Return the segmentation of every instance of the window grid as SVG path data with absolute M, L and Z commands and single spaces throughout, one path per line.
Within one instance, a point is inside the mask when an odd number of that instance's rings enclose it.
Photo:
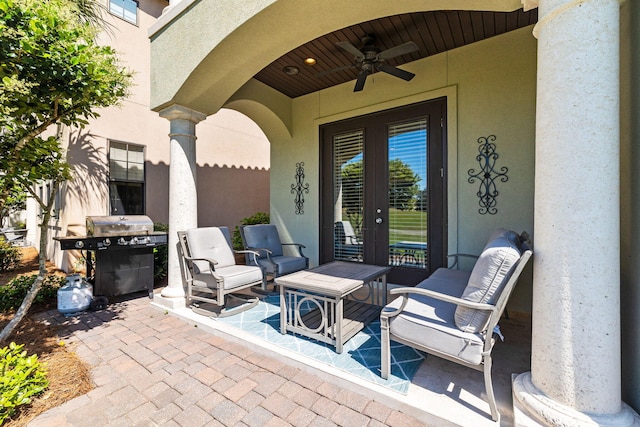
M 138 2 L 134 0 L 109 0 L 109 12 L 114 15 L 125 20 L 126 21 L 131 23 L 137 25 L 137 18 Z
M 145 206 L 145 169 L 144 146 L 137 145 L 119 142 L 111 141 L 109 149 L 109 173 L 110 211 L 112 215 L 133 215 L 144 214 Z

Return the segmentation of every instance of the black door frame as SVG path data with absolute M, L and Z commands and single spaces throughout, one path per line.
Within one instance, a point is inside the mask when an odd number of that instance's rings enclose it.
M 384 214 L 388 213 L 388 196 L 377 193 L 376 188 L 388 188 L 388 174 L 387 167 L 381 167 L 381 162 L 388 162 L 387 143 L 387 124 L 419 117 L 428 117 L 428 155 L 430 164 L 427 170 L 429 183 L 441 182 L 441 185 L 429 185 L 428 241 L 430 246 L 429 274 L 439 267 L 446 265 L 447 215 L 446 179 L 447 175 L 447 134 L 446 97 L 443 97 L 325 124 L 320 127 L 320 202 L 321 206 L 319 254 L 321 264 L 332 261 L 334 257 L 333 235 L 334 237 L 333 202 L 325 203 L 324 200 L 333 200 L 333 147 L 331 141 L 331 135 L 362 129 L 364 130 L 365 146 L 371 147 L 373 138 L 374 154 L 370 155 L 364 154 L 364 170 L 375 171 L 373 185 L 365 185 L 365 213 L 363 226 L 369 237 L 368 241 L 374 240 L 375 244 L 364 244 L 364 258 L 377 265 L 388 265 L 388 251 L 376 251 L 376 247 L 388 247 L 388 233 L 380 233 L 381 228 L 386 230 L 388 225 L 386 215 L 381 226 L 375 223 L 375 210 L 380 207 Z M 395 267 L 388 277 L 389 282 L 401 284 L 417 284 L 425 275 L 424 270 Z M 440 161 L 439 167 L 432 167 L 432 161 Z

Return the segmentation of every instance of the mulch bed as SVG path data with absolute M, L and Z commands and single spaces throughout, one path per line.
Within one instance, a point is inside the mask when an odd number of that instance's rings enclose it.
M 70 346 L 63 342 L 58 336 L 56 326 L 47 325 L 33 319 L 31 315 L 39 312 L 56 308 L 56 300 L 45 304 L 34 304 L 25 318 L 18 326 L 9 340 L 24 345 L 28 355 L 37 354 L 40 361 L 46 363 L 49 382 L 49 388 L 40 396 L 33 399 L 31 404 L 23 406 L 14 416 L 11 420 L 7 420 L 3 425 L 10 426 L 24 426 L 38 415 L 69 400 L 82 395 L 93 389 L 90 372 L 90 366 L 79 358 Z M 13 271 L 0 274 L 0 285 L 4 286 L 9 281 L 19 275 L 38 273 L 38 253 L 34 247 L 21 248 L 23 257 L 20 267 Z M 0 313 L 0 327 L 4 327 L 13 317 L 13 313 Z M 64 272 L 49 263 L 47 267 L 50 273 L 66 276 Z

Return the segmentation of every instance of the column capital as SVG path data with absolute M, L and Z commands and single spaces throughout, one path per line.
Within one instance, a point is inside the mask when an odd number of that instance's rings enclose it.
M 205 114 L 188 108 L 177 104 L 174 104 L 164 109 L 159 112 L 160 117 L 166 118 L 168 120 L 173 120 L 180 119 L 187 120 L 195 124 L 196 124 L 203 120 L 207 117 Z

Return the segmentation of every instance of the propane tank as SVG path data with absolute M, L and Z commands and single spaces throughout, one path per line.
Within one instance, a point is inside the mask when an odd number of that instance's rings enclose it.
M 91 285 L 83 279 L 80 274 L 71 274 L 66 277 L 66 284 L 57 290 L 58 311 L 63 314 L 75 313 L 87 310 L 91 304 L 93 289 Z

